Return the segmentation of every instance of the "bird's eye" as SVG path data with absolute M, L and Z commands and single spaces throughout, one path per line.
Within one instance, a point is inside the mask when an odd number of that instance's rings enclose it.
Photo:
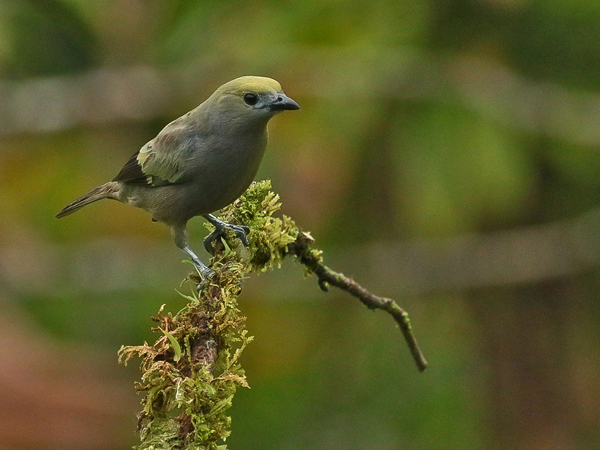
M 246 93 L 243 98 L 244 98 L 245 103 L 251 106 L 255 105 L 257 103 L 258 99 L 257 95 L 252 93 Z

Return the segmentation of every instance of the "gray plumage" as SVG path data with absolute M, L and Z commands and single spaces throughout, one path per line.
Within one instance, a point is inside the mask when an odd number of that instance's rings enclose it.
M 209 213 L 220 209 L 237 199 L 250 185 L 256 174 L 263 156 L 268 141 L 267 122 L 279 111 L 300 109 L 297 103 L 285 95 L 277 81 L 261 77 L 241 77 L 225 84 L 219 88 L 201 105 L 167 125 L 159 134 L 140 149 L 124 166 L 114 179 L 100 186 L 63 208 L 56 217 L 63 217 L 74 212 L 88 204 L 104 198 L 114 199 L 148 211 L 154 219 L 168 225 L 177 246 L 187 252 L 205 277 L 213 274 L 189 248 L 186 224 L 192 217 L 203 215 L 218 228 L 230 228 L 246 243 L 247 227 L 233 226 L 219 221 Z

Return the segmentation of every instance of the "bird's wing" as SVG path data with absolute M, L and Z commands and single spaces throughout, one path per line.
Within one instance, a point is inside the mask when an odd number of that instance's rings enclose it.
M 198 138 L 187 126 L 174 121 L 163 129 L 156 138 L 150 141 L 132 156 L 113 180 L 126 183 L 141 184 L 152 186 L 164 186 L 182 181 L 186 161 L 188 156 L 193 148 L 193 141 Z

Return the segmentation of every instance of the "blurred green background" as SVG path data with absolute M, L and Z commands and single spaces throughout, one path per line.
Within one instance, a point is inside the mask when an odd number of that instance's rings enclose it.
M 116 364 L 117 348 L 152 339 L 150 318 L 164 302 L 171 312 L 183 306 L 175 290 L 189 269 L 165 228 L 142 211 L 103 201 L 59 222 L 52 217 L 69 201 L 116 175 L 125 160 L 169 122 L 197 105 L 222 83 L 244 74 L 275 77 L 303 110 L 276 117 L 270 124 L 271 141 L 258 178 L 271 178 L 286 213 L 314 235 L 330 266 L 354 277 L 373 292 L 396 299 L 408 312 L 431 368 L 419 374 L 392 320 L 382 312 L 370 312 L 343 292 L 320 293 L 314 278 L 304 279 L 302 267 L 289 261 L 282 269 L 249 278 L 239 301 L 254 340 L 243 359 L 252 389 L 238 392 L 234 402 L 230 449 L 529 449 L 593 449 L 600 444 L 600 1 L 546 0 L 203 1 L 113 0 L 0 0 L 0 395 L 0 449 L 121 449 L 133 445 L 138 403 L 132 385 L 138 374 L 135 364 L 125 368 Z M 193 245 L 199 252 L 206 231 L 200 219 L 190 222 Z

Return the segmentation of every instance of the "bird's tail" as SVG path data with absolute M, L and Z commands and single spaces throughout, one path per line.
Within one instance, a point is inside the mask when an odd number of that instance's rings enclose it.
M 70 214 L 78 210 L 84 206 L 93 202 L 106 198 L 116 198 L 115 195 L 118 189 L 118 183 L 111 181 L 96 188 L 64 207 L 55 217 L 57 218 L 61 218 Z

